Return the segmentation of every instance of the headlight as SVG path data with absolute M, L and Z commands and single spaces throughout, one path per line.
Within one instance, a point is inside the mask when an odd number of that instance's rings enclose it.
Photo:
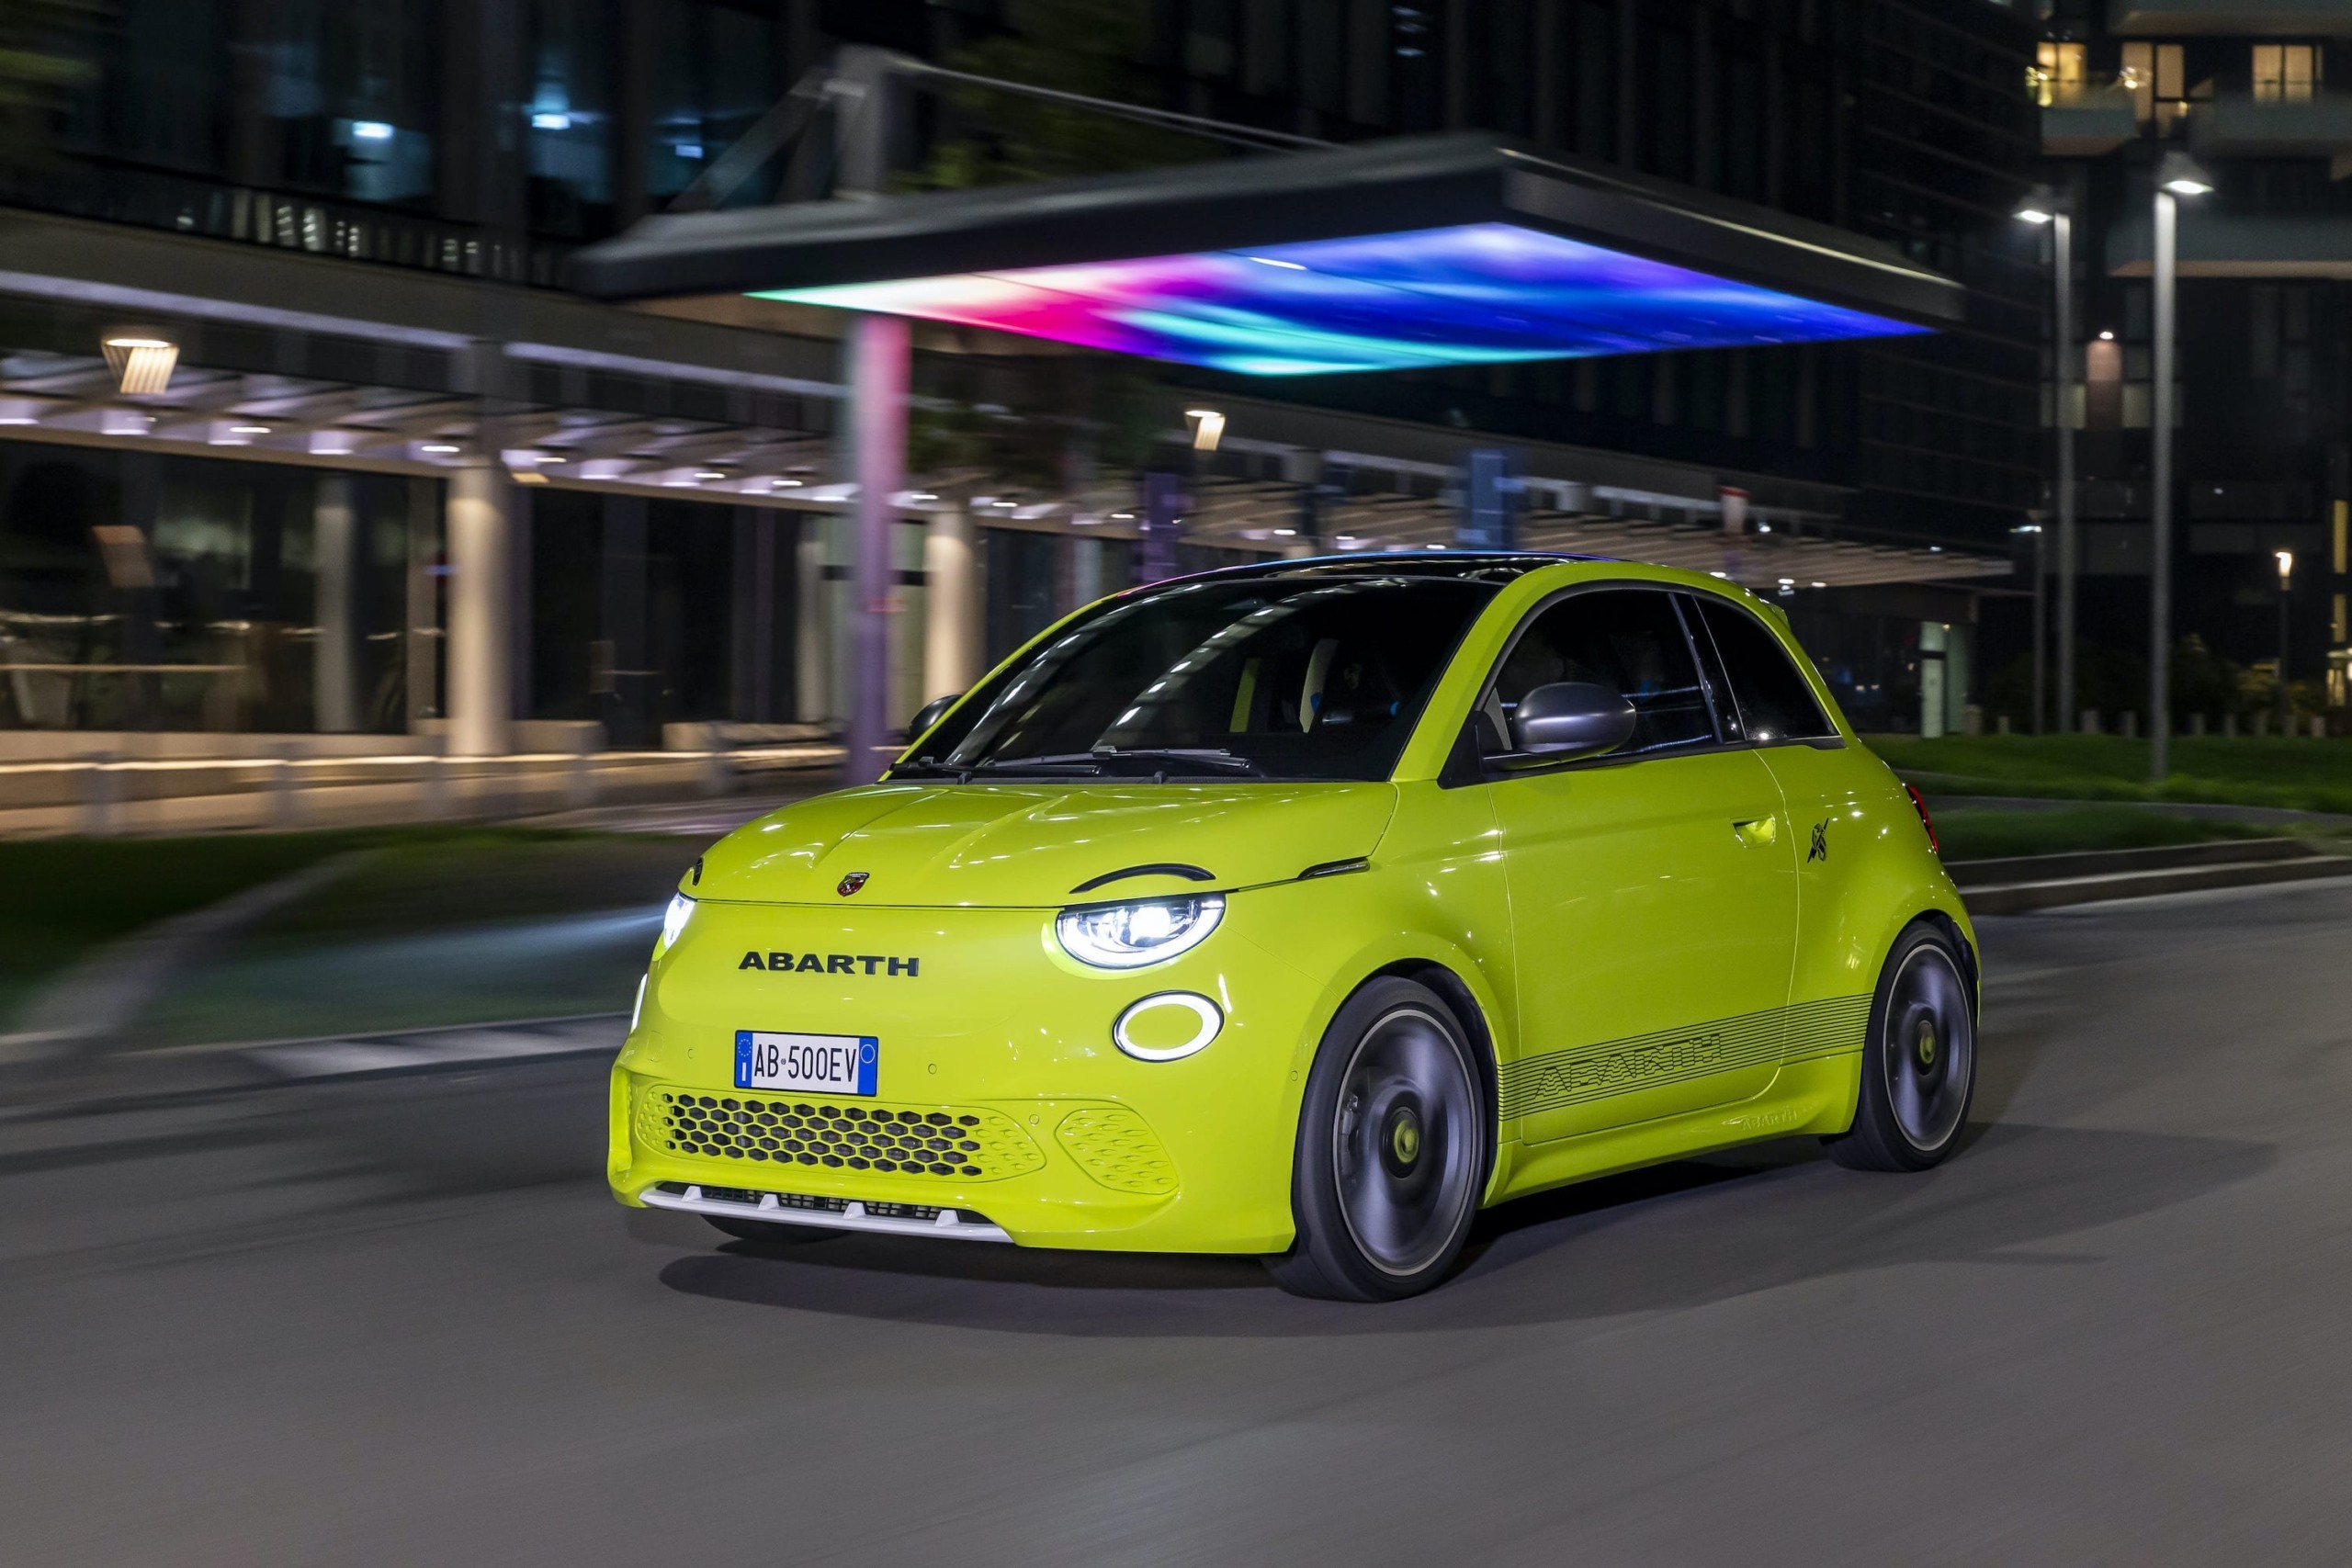
M 1085 907 L 1063 911 L 1056 919 L 1056 934 L 1065 952 L 1083 964 L 1110 969 L 1131 969 L 1174 957 L 1204 942 L 1218 925 L 1226 904 L 1222 895 L 1209 895 Z
M 682 934 L 695 907 L 695 901 L 683 894 L 673 895 L 663 915 L 661 939 L 656 951 L 658 954 L 670 949 Z

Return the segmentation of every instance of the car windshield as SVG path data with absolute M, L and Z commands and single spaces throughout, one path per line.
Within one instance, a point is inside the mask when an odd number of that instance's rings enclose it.
M 1379 780 L 1387 777 L 1433 687 L 1472 621 L 1498 590 L 1491 582 L 1400 574 L 1360 577 L 1261 575 L 1191 580 L 1118 597 L 1037 647 L 980 687 L 892 776 L 1042 774 L 1076 777 L 1220 777 L 1286 780 Z

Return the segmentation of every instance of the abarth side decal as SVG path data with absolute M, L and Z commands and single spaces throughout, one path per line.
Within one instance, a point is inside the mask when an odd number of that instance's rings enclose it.
M 1617 1094 L 1782 1060 L 1800 1060 L 1861 1049 L 1871 998 L 1864 996 L 1820 1000 L 1666 1031 L 1546 1053 L 1504 1066 L 1500 1075 L 1500 1117 L 1509 1121 Z

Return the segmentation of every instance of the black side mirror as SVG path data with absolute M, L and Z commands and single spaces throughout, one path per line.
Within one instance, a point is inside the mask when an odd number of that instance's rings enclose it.
M 964 694 L 957 693 L 938 697 L 926 704 L 917 712 L 910 722 L 907 733 L 910 741 L 921 737 L 937 723 Z
M 1512 742 L 1517 750 L 1558 761 L 1601 755 L 1616 749 L 1632 737 L 1639 716 L 1631 701 L 1611 688 L 1590 682 L 1568 682 L 1538 686 L 1521 698 L 1511 716 Z

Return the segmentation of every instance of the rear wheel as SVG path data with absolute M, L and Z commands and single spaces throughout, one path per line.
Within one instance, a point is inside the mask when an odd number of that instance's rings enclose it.
M 1938 923 L 1922 920 L 1906 929 L 1887 960 L 1873 1003 L 1854 1124 L 1849 1133 L 1827 1141 L 1831 1156 L 1852 1168 L 1907 1172 L 1929 1168 L 1950 1156 L 1964 1126 L 1975 1082 L 1975 1018 L 1966 964 L 1956 940 Z
M 738 1219 L 734 1217 L 705 1214 L 707 1223 L 727 1235 L 741 1240 L 764 1245 L 789 1246 L 827 1239 L 842 1233 L 825 1227 Z
M 1296 1238 L 1290 1252 L 1266 1261 L 1277 1282 L 1294 1294 L 1367 1303 L 1402 1299 L 1440 1283 L 1457 1258 L 1478 1205 L 1490 1164 L 1488 1121 L 1472 1048 L 1452 1012 L 1429 988 L 1390 976 L 1368 984 L 1341 1008 L 1323 1039 L 1305 1095 L 1295 1162 L 1294 1201 Z

